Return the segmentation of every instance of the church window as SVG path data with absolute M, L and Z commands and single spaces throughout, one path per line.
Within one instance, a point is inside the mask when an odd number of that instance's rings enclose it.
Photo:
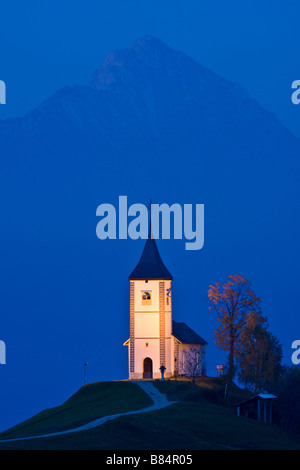
M 142 305 L 151 305 L 151 291 L 142 291 Z

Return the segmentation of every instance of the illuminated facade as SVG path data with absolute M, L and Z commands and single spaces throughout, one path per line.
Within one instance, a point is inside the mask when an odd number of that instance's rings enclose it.
M 163 263 L 154 240 L 150 235 L 146 242 L 140 261 L 129 277 L 130 283 L 130 338 L 123 344 L 128 346 L 129 379 L 148 379 L 161 377 L 160 367 L 164 365 L 166 378 L 176 375 L 187 375 L 187 358 L 191 361 L 191 351 L 196 352 L 196 359 L 200 374 L 205 372 L 205 348 L 206 342 L 184 323 L 177 323 L 172 320 L 172 282 L 173 278 Z

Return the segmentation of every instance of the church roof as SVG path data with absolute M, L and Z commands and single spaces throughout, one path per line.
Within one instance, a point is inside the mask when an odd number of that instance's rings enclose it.
M 155 239 L 149 236 L 146 242 L 143 252 L 139 261 L 137 265 L 130 275 L 128 280 L 172 280 L 173 278 L 165 266 L 161 258 L 156 245 Z M 150 227 L 149 234 L 152 232 Z
M 185 323 L 181 323 L 175 322 L 173 319 L 172 324 L 172 334 L 180 343 L 185 344 L 199 344 L 204 345 L 209 344 L 193 330 L 187 325 Z

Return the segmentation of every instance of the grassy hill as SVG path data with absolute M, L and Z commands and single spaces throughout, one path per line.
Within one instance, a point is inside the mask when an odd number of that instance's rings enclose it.
M 232 384 L 227 387 L 227 399 L 224 400 L 225 383 L 223 378 L 202 380 L 194 387 L 187 381 L 178 381 L 154 382 L 161 392 L 166 393 L 171 400 L 181 400 L 165 409 L 122 417 L 90 430 L 56 437 L 0 444 L 0 450 L 5 449 L 103 449 L 107 450 L 140 449 L 158 450 L 231 449 L 291 449 L 300 450 L 300 436 L 287 434 L 275 426 L 266 425 L 252 420 L 236 416 L 231 404 L 249 397 L 248 393 Z M 135 384 L 128 382 L 99 382 L 82 388 L 62 406 L 45 411 L 25 422 L 0 434 L 0 439 L 41 434 L 71 428 L 85 423 L 102 416 L 142 408 L 152 403 L 149 397 Z
M 110 415 L 143 408 L 152 404 L 152 400 L 135 383 L 117 382 L 98 382 L 84 386 L 61 406 L 45 410 L 26 421 L 0 434 L 0 439 L 7 439 L 46 434 L 58 432 L 77 427 L 104 416 Z

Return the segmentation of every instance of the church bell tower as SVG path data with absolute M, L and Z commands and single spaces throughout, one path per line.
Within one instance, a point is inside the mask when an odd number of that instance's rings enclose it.
M 165 266 L 158 251 L 155 239 L 151 237 L 151 228 L 141 257 L 137 265 L 129 277 L 130 285 L 130 338 L 123 344 L 128 346 L 129 370 L 129 379 L 148 379 L 161 377 L 160 367 L 165 366 L 165 378 L 174 375 L 174 350 L 171 336 L 172 332 L 172 305 L 171 284 L 173 278 Z

